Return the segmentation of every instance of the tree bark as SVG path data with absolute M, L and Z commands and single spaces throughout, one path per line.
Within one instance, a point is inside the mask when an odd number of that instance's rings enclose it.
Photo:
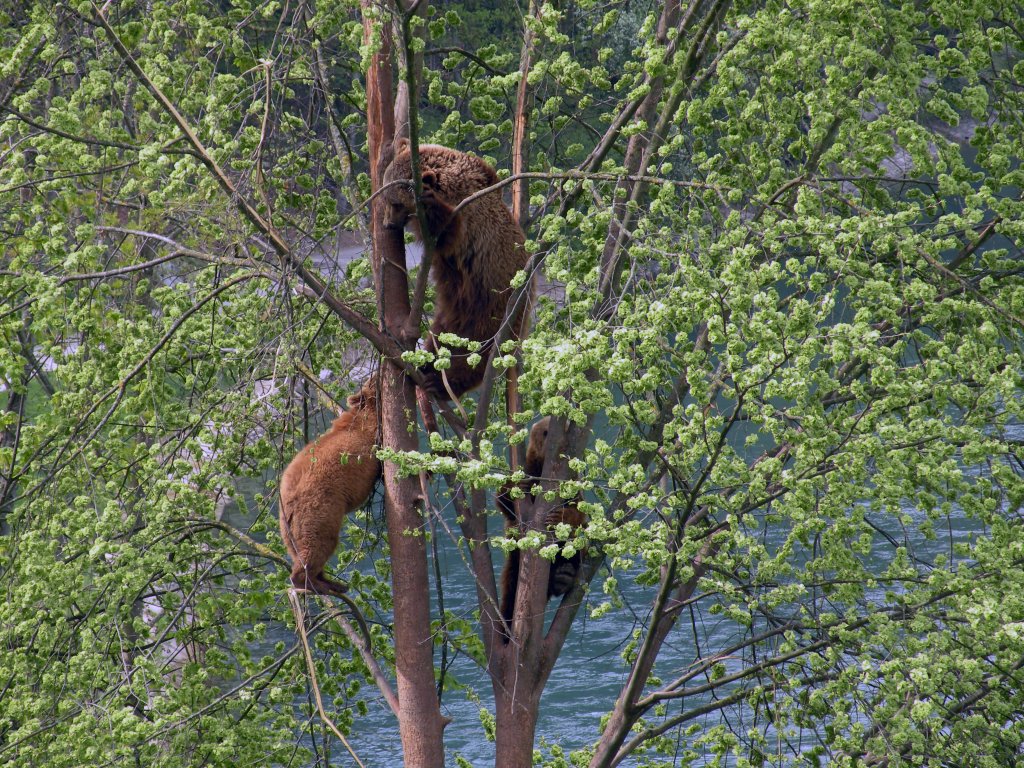
M 516 603 L 510 638 L 506 644 L 499 636 L 493 650 L 490 667 L 495 698 L 496 736 L 496 768 L 531 768 L 540 698 L 555 658 L 548 658 L 544 653 L 543 625 L 547 598 L 547 583 L 550 564 L 535 552 L 524 551 L 521 559 Z
M 533 764 L 533 752 L 540 694 L 544 686 L 535 678 L 535 669 L 517 666 L 511 657 L 507 657 L 501 680 L 513 682 L 511 686 L 507 684 L 495 690 L 496 727 L 496 768 L 530 768 Z
M 647 709 L 636 707 L 665 640 L 677 621 L 679 614 L 676 606 L 682 605 L 692 596 L 705 569 L 703 562 L 699 557 L 693 564 L 695 573 L 686 582 L 673 587 L 676 572 L 675 561 L 663 568 L 661 587 L 647 634 L 635 660 L 630 675 L 619 696 L 590 763 L 590 768 L 610 768 L 619 764 L 625 755 L 619 755 L 619 750 L 629 735 L 633 726 Z
M 395 651 L 399 726 L 406 768 L 441 768 L 443 764 L 442 720 L 434 684 L 433 645 L 430 620 L 429 582 L 420 490 L 415 476 L 402 478 L 394 461 L 383 462 L 386 517 L 392 569 Z M 378 198 L 374 200 L 370 215 L 380 330 L 404 349 L 414 349 L 417 338 L 409 329 L 418 327 L 418 323 L 409 323 L 410 306 L 403 233 L 383 226 L 383 202 Z M 391 53 L 393 49 L 390 20 L 379 17 L 369 1 L 363 3 L 364 36 L 368 43 L 375 34 L 382 38 L 378 53 L 374 55 L 367 76 L 367 104 L 371 181 L 373 190 L 379 190 L 395 133 Z M 409 429 L 410 415 L 416 413 L 415 388 L 396 361 L 384 360 L 381 372 L 381 445 L 396 451 L 418 450 L 417 432 Z
M 530 143 L 528 137 L 529 119 L 533 104 L 533 93 L 528 84 L 527 80 L 532 63 L 532 57 L 536 34 L 527 22 L 524 26 L 524 39 L 520 62 L 516 110 L 514 118 L 512 149 L 512 175 L 517 176 L 529 170 Z M 529 180 L 520 178 L 512 183 L 512 216 L 524 231 L 528 216 Z M 530 0 L 528 18 L 533 18 L 537 13 L 536 1 Z
M 487 631 L 489 624 L 485 619 L 485 642 L 488 646 L 488 666 L 496 701 L 496 768 L 530 768 L 541 695 L 569 631 L 572 616 L 579 606 L 583 590 L 582 584 L 565 597 L 558 612 L 567 611 L 570 621 L 553 623 L 546 634 L 544 628 L 551 563 L 534 550 L 521 551 L 515 603 L 511 625 L 506 634 Z M 547 489 L 557 488 L 559 478 L 568 477 L 569 471 L 565 452 L 572 447 L 563 441 L 563 430 L 557 420 L 553 420 L 549 433 L 548 453 L 542 473 L 546 479 L 540 484 Z M 544 500 L 541 494 L 532 503 L 527 497 L 519 501 L 519 512 L 524 525 L 535 530 L 543 530 L 548 510 L 562 502 Z M 490 625 L 497 626 L 501 619 L 496 613 Z

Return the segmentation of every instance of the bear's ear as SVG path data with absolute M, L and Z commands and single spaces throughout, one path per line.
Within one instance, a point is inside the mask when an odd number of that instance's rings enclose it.
M 394 143 L 396 155 L 409 149 L 410 145 L 410 140 L 406 137 L 402 137 L 397 139 Z
M 424 168 L 422 176 L 422 182 L 424 189 L 435 190 L 437 189 L 437 175 L 435 171 L 428 168 Z

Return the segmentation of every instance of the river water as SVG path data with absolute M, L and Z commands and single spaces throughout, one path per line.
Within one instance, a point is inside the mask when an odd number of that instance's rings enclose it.
M 618 654 L 634 629 L 641 625 L 654 595 L 654 588 L 638 586 L 629 576 L 619 575 L 619 584 L 627 606 L 596 620 L 589 618 L 589 609 L 601 602 L 600 572 L 592 587 L 595 592 L 583 606 L 548 683 L 542 702 L 537 745 L 546 754 L 545 743 L 559 745 L 566 752 L 593 744 L 600 736 L 600 719 L 611 709 L 628 673 Z M 443 696 L 442 711 L 453 720 L 444 733 L 449 765 L 457 754 L 474 766 L 494 764 L 494 744 L 486 739 L 480 720 L 480 705 L 493 712 L 493 699 L 487 675 L 466 656 L 458 656 L 447 673 L 472 690 L 479 704 L 467 697 L 464 691 L 448 688 Z M 693 622 L 687 616 L 666 644 L 655 668 L 667 676 L 692 664 L 695 659 L 729 646 L 739 638 L 736 624 L 705 612 L 710 603 L 700 602 Z M 350 738 L 353 748 L 367 766 L 400 766 L 401 750 L 396 721 L 369 683 L 362 692 L 372 699 L 369 713 L 357 721 Z M 930 563 L 937 554 L 949 554 L 953 542 L 967 542 L 983 531 L 980 524 L 955 510 L 950 520 L 944 521 L 936 538 L 928 541 L 914 526 L 900 526 L 894 519 L 872 516 L 874 520 L 915 557 Z M 476 605 L 475 587 L 464 562 L 446 533 L 437 531 L 446 609 L 471 619 Z M 278 641 L 294 644 L 293 631 L 284 626 L 269 631 L 266 640 L 268 647 Z M 233 504 L 224 516 L 229 523 L 246 529 L 254 520 L 243 517 Z M 784 525 L 765 533 L 769 549 L 781 543 L 786 533 Z M 373 499 L 373 525 L 382 525 L 381 497 L 378 492 Z M 723 724 L 723 715 L 715 713 L 695 721 L 705 727 Z M 736 719 L 746 715 L 735 708 L 725 716 L 733 718 L 730 726 L 742 729 Z M 923 515 L 912 509 L 903 510 L 915 520 Z M 883 549 L 877 563 L 882 567 L 887 559 Z M 496 533 L 501 520 L 492 520 L 492 533 Z M 260 490 L 255 484 L 243 489 L 247 493 Z M 1017 437 L 1024 437 L 1024 428 L 1016 426 Z M 690 708 L 698 702 L 691 700 L 685 703 Z M 453 518 L 447 524 L 457 531 Z M 694 638 L 702 644 L 699 653 Z M 347 756 L 337 764 L 346 765 Z
M 586 599 L 543 694 L 536 746 L 547 755 L 545 744 L 559 746 L 567 752 L 593 744 L 600 736 L 600 718 L 611 710 L 629 671 L 618 655 L 636 627 L 642 627 L 655 588 L 638 586 L 630 576 L 618 574 L 625 607 L 594 621 L 588 611 L 602 601 L 600 572 L 591 587 L 596 593 Z M 493 712 L 493 698 L 486 674 L 465 655 L 455 657 L 448 674 L 472 691 L 472 697 L 450 686 L 442 698 L 442 712 L 452 719 L 444 734 L 449 764 L 454 766 L 456 754 L 475 767 L 494 764 L 494 744 L 486 739 L 480 720 L 480 706 Z M 707 613 L 708 602 L 695 605 L 695 615 L 682 621 L 664 647 L 654 672 L 677 673 L 695 661 L 732 644 L 741 636 L 735 623 Z M 349 740 L 365 766 L 400 766 L 402 753 L 395 719 L 369 683 L 362 690 L 371 700 L 369 713 L 357 721 Z M 983 531 L 981 525 L 955 509 L 933 540 L 926 539 L 913 524 L 905 527 L 892 518 L 871 515 L 873 521 L 917 559 L 929 563 L 939 554 L 949 555 L 953 543 L 970 541 Z M 446 609 L 471 619 L 476 606 L 476 593 L 472 578 L 454 543 L 442 530 L 437 533 Z M 705 728 L 726 723 L 739 731 L 744 729 L 742 709 L 733 709 L 726 716 L 715 712 L 696 722 Z M 788 532 L 784 524 L 765 527 L 764 540 L 770 550 L 781 544 Z M 275 642 L 294 643 L 294 633 L 283 625 L 266 633 L 267 653 Z M 226 521 L 245 530 L 254 522 L 232 504 L 225 510 Z M 384 526 L 380 492 L 373 498 L 373 525 Z M 247 496 L 266 490 L 260 481 L 242 481 L 239 488 Z M 359 247 L 345 248 L 338 260 L 342 265 L 359 254 Z M 877 566 L 883 568 L 889 556 L 878 546 Z M 903 510 L 915 522 L 924 516 L 913 508 Z M 419 251 L 416 245 L 410 246 L 410 262 L 418 263 Z M 1024 438 L 1024 427 L 1016 425 L 1010 429 L 1018 439 Z M 342 765 L 351 764 L 336 751 L 332 762 Z M 311 426 L 311 435 L 327 427 L 326 421 Z M 502 522 L 494 518 L 491 531 L 496 534 Z M 458 530 L 449 509 L 448 526 Z M 308 731 L 301 737 L 308 746 Z M 550 603 L 549 618 L 556 605 Z

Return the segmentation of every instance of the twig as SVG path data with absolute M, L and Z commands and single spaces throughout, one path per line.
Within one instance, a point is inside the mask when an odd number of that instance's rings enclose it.
M 114 413 L 126 394 L 129 383 L 152 362 L 158 353 L 169 341 L 184 323 L 210 301 L 239 283 L 252 279 L 258 275 L 241 275 L 222 284 L 176 318 L 169 329 L 144 357 L 127 375 L 98 398 L 79 419 L 67 441 L 62 446 L 52 469 L 24 495 L 33 493 L 47 484 L 57 473 L 76 459 L 95 438 Z M 76 435 L 94 413 L 113 395 L 114 401 L 96 425 L 84 439 L 77 440 Z M 73 442 L 77 442 L 78 446 L 68 459 L 62 462 L 63 456 Z M 25 465 L 30 466 L 32 460 L 42 453 L 47 444 L 42 444 Z
M 335 734 L 346 748 L 360 768 L 366 768 L 359 758 L 345 737 L 326 713 L 319 688 L 311 652 L 305 630 L 305 617 L 296 592 L 293 588 L 288 588 L 288 597 L 296 623 L 296 627 L 303 650 L 312 689 L 320 716 L 323 721 Z
M 645 175 L 576 171 L 565 171 L 563 172 L 526 172 L 509 175 L 495 184 L 480 190 L 467 197 L 454 208 L 450 216 L 453 217 L 466 206 L 492 192 L 522 179 L 565 180 L 597 180 L 614 181 L 625 180 L 703 190 L 711 190 L 721 195 L 722 188 L 717 185 L 699 182 L 675 180 Z
M 431 540 L 431 551 L 435 580 L 435 586 L 438 604 L 439 626 L 439 634 L 441 638 L 441 651 L 440 670 L 437 683 L 437 692 L 439 704 L 442 698 L 448 663 L 448 641 L 441 567 L 434 521 L 438 516 L 436 510 L 430 505 L 427 473 L 420 470 L 419 477 L 424 509 L 424 517 L 426 518 Z
M 330 292 L 326 283 L 294 257 L 289 246 L 270 221 L 264 219 L 241 193 L 214 158 L 187 121 L 163 92 L 149 77 L 128 50 L 96 3 L 91 2 L 96 19 L 125 63 L 179 128 L 196 151 L 200 160 L 212 174 L 221 188 L 235 204 L 244 217 L 260 232 L 266 236 L 280 259 L 320 296 L 325 303 L 348 324 L 367 339 L 382 353 L 391 359 L 399 361 L 403 351 L 395 341 L 379 330 L 375 324 Z
M 338 416 L 346 411 L 327 391 L 322 385 L 312 370 L 306 365 L 300 361 L 296 361 L 295 366 L 297 372 L 302 376 L 317 390 L 318 395 L 318 399 Z
M 335 607 L 331 608 L 330 615 L 338 624 L 357 650 L 372 676 L 376 685 L 395 716 L 399 717 L 399 701 L 395 693 L 376 659 L 371 652 L 369 631 L 358 611 L 354 609 L 354 604 L 344 595 L 339 596 L 348 603 L 353 609 L 364 635 L 359 635 L 345 616 Z
M 140 151 L 142 147 L 119 142 L 75 135 L 61 130 L 52 126 L 48 126 L 38 122 L 8 105 L 3 105 L 1 108 L 23 122 L 40 131 L 51 134 L 79 143 L 90 145 L 123 149 L 131 151 Z M 175 150 L 170 148 L 180 139 L 173 139 L 162 146 L 160 151 L 172 154 L 185 154 L 195 156 L 194 150 L 188 149 Z
M 1024 329 L 1024 321 L 1008 310 L 1002 308 L 986 296 L 968 280 L 939 262 L 926 252 L 922 247 L 916 251 L 926 262 L 942 275 L 956 282 L 967 292 L 1001 316 L 1019 328 Z
M 235 527 L 220 520 L 205 519 L 199 520 L 189 518 L 186 522 L 192 530 L 200 527 L 217 529 L 227 534 L 248 547 L 261 556 L 287 568 L 290 564 L 283 557 L 266 545 L 259 542 Z
M 442 47 L 440 48 L 429 48 L 424 51 L 424 55 L 445 55 L 453 53 L 457 53 L 475 63 L 483 69 L 493 75 L 498 76 L 504 76 L 507 74 L 489 64 L 484 60 L 475 54 L 461 47 Z

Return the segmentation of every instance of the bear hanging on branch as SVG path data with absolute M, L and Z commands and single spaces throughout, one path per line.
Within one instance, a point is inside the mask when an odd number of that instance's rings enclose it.
M 586 550 L 579 550 L 569 557 L 559 552 L 550 565 L 547 589 L 547 598 L 560 597 L 568 593 L 577 581 Z M 521 554 L 517 548 L 509 553 L 502 573 L 499 593 L 500 597 L 500 612 L 505 626 L 511 628 L 519 579 Z M 528 477 L 524 484 L 532 485 L 534 480 L 541 476 L 551 416 L 547 416 L 538 421 L 530 430 L 526 454 L 525 470 Z M 547 534 L 547 543 L 559 543 L 555 535 L 555 527 L 563 522 L 575 530 L 586 524 L 586 518 L 574 502 L 550 511 L 546 514 L 543 529 Z M 507 493 L 499 493 L 498 503 L 506 519 L 506 536 L 513 536 L 520 531 L 520 522 L 516 516 L 514 501 Z
M 481 342 L 480 362 L 471 367 L 468 351 L 452 351 L 450 367 L 442 372 L 427 364 L 423 369 L 431 392 L 442 397 L 458 397 L 480 385 L 496 334 L 504 320 L 512 290 L 509 283 L 527 263 L 523 232 L 506 207 L 498 190 L 485 194 L 456 212 L 457 205 L 473 194 L 499 183 L 495 170 L 480 158 L 446 147 L 427 144 L 419 147 L 423 202 L 429 234 L 435 248 L 431 269 L 436 291 L 435 313 L 425 348 L 436 353 L 440 334 L 451 333 L 468 340 Z M 384 225 L 395 229 L 409 225 L 418 240 L 423 241 L 411 182 L 386 188 Z M 403 139 L 384 175 L 384 184 L 412 181 L 412 160 L 409 142 Z M 513 320 L 513 338 L 517 338 L 524 313 L 520 306 Z
M 283 473 L 280 490 L 280 525 L 281 535 L 292 561 L 291 582 L 296 589 L 307 589 L 322 594 L 344 594 L 347 585 L 326 578 L 322 570 L 337 546 L 342 521 L 345 515 L 363 505 L 370 495 L 381 471 L 381 463 L 374 453 L 378 442 L 377 380 L 369 379 L 359 392 L 348 397 L 347 403 L 350 409 L 335 420 L 331 429 L 298 452 Z

